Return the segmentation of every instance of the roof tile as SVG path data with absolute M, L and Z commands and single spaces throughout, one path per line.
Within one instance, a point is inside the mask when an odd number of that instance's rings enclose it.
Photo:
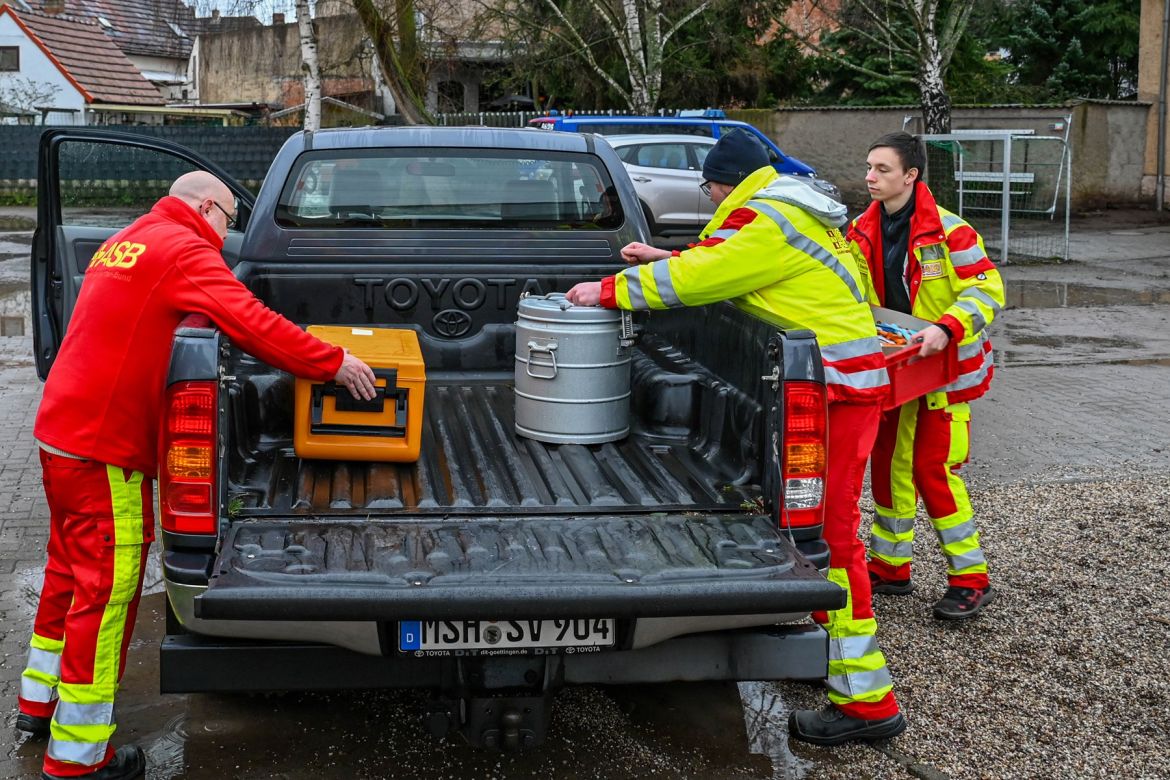
M 8 8 L 29 29 L 76 82 L 98 103 L 121 103 L 141 105 L 163 105 L 165 101 L 158 89 L 145 78 L 111 39 L 104 34 L 97 22 L 87 22 L 64 16 L 51 16 L 33 12 L 18 11 Z
M 125 54 L 187 59 L 197 35 L 212 31 L 261 26 L 261 22 L 253 16 L 229 17 L 197 17 L 194 9 L 180 0 L 70 0 L 66 5 L 68 17 L 84 21 L 106 20 L 110 26 L 100 26 Z M 38 10 L 43 8 L 46 0 L 25 0 L 29 5 Z

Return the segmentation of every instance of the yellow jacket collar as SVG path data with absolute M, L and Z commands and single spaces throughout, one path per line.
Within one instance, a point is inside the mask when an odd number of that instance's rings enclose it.
M 751 174 L 733 190 L 725 200 L 719 205 L 712 218 L 698 237 L 703 240 L 720 227 L 731 212 L 743 206 L 759 192 L 780 177 L 773 168 L 769 165 L 760 168 Z

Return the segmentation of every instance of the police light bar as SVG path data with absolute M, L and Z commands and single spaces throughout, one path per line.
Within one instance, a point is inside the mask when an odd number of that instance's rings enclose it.
M 676 115 L 680 118 L 695 118 L 718 119 L 725 119 L 726 115 L 724 111 L 720 109 L 708 108 L 707 109 L 685 110 L 679 110 Z

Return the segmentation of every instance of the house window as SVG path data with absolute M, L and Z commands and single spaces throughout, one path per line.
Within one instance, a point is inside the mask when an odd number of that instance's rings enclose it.
M 0 48 L 0 72 L 20 72 L 20 51 L 19 47 L 11 46 L 4 46 Z

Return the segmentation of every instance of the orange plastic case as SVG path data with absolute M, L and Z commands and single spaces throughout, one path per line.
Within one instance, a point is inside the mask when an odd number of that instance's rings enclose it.
M 945 349 L 926 358 L 917 357 L 921 344 L 883 346 L 890 383 L 890 391 L 883 405 L 887 411 L 942 387 L 956 380 L 959 374 L 957 345 L 953 341 Z M 891 323 L 916 330 L 920 330 L 932 324 L 926 320 L 875 305 L 873 309 L 874 321 Z
M 368 402 L 355 399 L 346 388 L 331 381 L 323 383 L 297 378 L 295 387 L 294 451 L 301 458 L 398 462 L 413 462 L 419 458 L 425 388 L 425 368 L 417 335 L 413 330 L 314 325 L 307 328 L 308 332 L 329 343 L 346 348 L 369 365 L 377 377 L 377 398 Z

